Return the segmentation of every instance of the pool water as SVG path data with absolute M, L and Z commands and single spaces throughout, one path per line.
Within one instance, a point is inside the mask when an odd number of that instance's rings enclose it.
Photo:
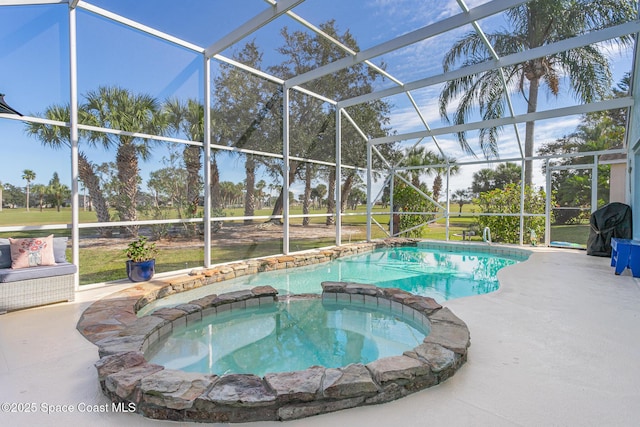
M 140 311 L 138 315 L 144 315 L 162 306 L 175 305 L 188 302 L 215 292 L 219 293 L 268 285 L 278 290 L 279 294 L 321 293 L 321 281 L 348 281 L 360 283 L 373 284 L 379 287 L 395 287 L 418 295 L 431 297 L 440 302 L 456 298 L 493 292 L 499 287 L 496 275 L 501 268 L 514 264 L 523 259 L 504 257 L 486 253 L 464 252 L 449 252 L 417 247 L 397 247 L 380 249 L 364 254 L 337 259 L 331 262 L 304 267 L 267 272 L 246 276 L 217 283 L 214 288 L 208 286 L 177 294 L 150 303 Z
M 159 343 L 145 355 L 149 362 L 159 364 L 171 369 L 211 374 L 252 373 L 261 376 L 272 373 L 302 370 L 317 365 L 333 368 L 342 367 L 352 363 L 368 363 L 383 357 L 398 355 L 419 345 L 428 333 L 423 326 L 414 325 L 412 321 L 404 319 L 397 313 L 364 305 L 356 306 L 324 302 L 318 298 L 276 303 L 267 307 L 249 308 L 210 316 L 173 334 L 166 340 Z

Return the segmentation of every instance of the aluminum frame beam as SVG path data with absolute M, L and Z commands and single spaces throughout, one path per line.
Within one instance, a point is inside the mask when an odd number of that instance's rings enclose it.
M 279 0 L 276 4 L 262 12 L 211 45 L 205 49 L 205 57 L 211 57 L 223 51 L 240 40 L 241 40 L 254 32 L 287 12 L 305 0 Z
M 2 2 L 2 6 L 22 6 L 35 5 L 58 4 L 65 4 L 70 2 L 67 0 L 5 0 Z
M 188 42 L 179 38 L 158 30 L 117 14 L 93 5 L 84 1 L 79 1 L 76 7 L 99 15 L 129 27 L 143 32 L 183 47 L 198 53 L 204 53 L 204 48 Z
M 479 36 L 495 61 L 501 59 L 488 39 L 485 33 L 477 22 L 473 21 L 472 25 Z M 503 68 L 500 68 L 500 74 L 501 80 L 505 93 L 506 102 L 511 116 L 515 116 L 515 112 L 512 101 L 511 94 L 508 89 L 507 82 Z M 513 126 L 516 139 L 521 156 L 524 157 L 524 153 L 523 146 L 519 129 L 516 125 Z M 465 11 L 469 10 L 464 0 L 457 0 L 458 5 Z
M 74 287 L 75 291 L 79 291 L 79 269 L 80 265 L 79 242 L 80 238 L 78 224 L 79 226 L 79 188 L 78 184 L 79 178 L 79 146 L 78 111 L 77 58 L 77 14 L 75 8 L 70 7 L 68 11 L 69 27 L 69 99 L 70 127 L 69 131 L 71 150 L 71 226 L 72 252 L 72 263 L 78 266 L 78 270 L 74 275 Z
M 625 97 L 602 101 L 593 103 L 529 113 L 485 121 L 481 121 L 443 127 L 427 131 L 420 131 L 371 139 L 369 142 L 375 145 L 428 137 L 435 135 L 442 135 L 486 128 L 489 127 L 498 127 L 502 126 L 574 115 L 578 115 L 592 112 L 603 111 L 611 109 L 626 108 L 634 105 L 634 101 L 632 97 Z
M 354 56 L 358 53 L 353 50 L 308 21 L 291 11 L 289 11 L 285 14 L 313 32 L 324 38 L 350 55 Z M 385 70 L 367 59 L 364 63 L 396 84 L 401 86 L 403 83 Z M 264 0 L 271 5 L 276 4 L 275 0 Z
M 324 76 L 384 54 L 463 26 L 527 2 L 529 0 L 504 0 L 490 2 L 472 9 L 467 13 L 462 13 L 424 27 L 360 52 L 353 56 L 347 57 L 292 78 L 287 81 L 288 86 L 295 86 Z
M 203 87 L 204 107 L 204 132 L 203 144 L 204 158 L 204 200 L 205 200 L 203 213 L 204 231 L 204 267 L 208 269 L 211 265 L 212 250 L 211 248 L 212 238 L 211 222 L 212 217 L 211 188 L 212 177 L 211 170 L 211 137 L 212 133 L 211 112 L 211 59 L 203 56 Z
M 597 43 L 635 33 L 640 30 L 640 20 L 634 20 L 617 26 L 611 27 L 536 48 L 506 56 L 494 61 L 489 61 L 479 64 L 462 68 L 438 75 L 407 83 L 401 88 L 394 87 L 347 99 L 338 102 L 338 107 L 343 108 L 396 95 L 401 93 L 439 84 L 450 80 L 468 76 L 479 73 L 524 62 L 531 59 L 538 58 L 588 45 Z

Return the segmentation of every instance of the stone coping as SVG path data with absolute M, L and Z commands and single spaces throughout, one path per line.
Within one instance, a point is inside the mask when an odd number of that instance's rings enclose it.
M 250 374 L 209 375 L 172 370 L 147 362 L 143 353 L 152 344 L 170 334 L 173 330 L 198 321 L 210 314 L 265 304 L 273 304 L 277 299 L 277 290 L 268 286 L 204 297 L 172 308 L 161 308 L 133 322 L 114 336 L 108 336 L 98 341 L 100 359 L 96 364 L 100 384 L 103 391 L 114 403 L 126 405 L 135 404 L 136 411 L 149 418 L 180 421 L 215 422 L 234 422 L 291 420 L 353 407 L 388 402 L 440 383 L 450 377 L 466 361 L 470 338 L 466 324 L 431 298 L 418 296 L 395 288 L 379 288 L 373 285 L 339 282 L 323 282 L 323 300 L 393 310 L 430 330 L 423 343 L 404 354 L 380 359 L 367 364 L 354 364 L 338 368 L 315 366 L 301 371 L 267 374 L 263 377 Z

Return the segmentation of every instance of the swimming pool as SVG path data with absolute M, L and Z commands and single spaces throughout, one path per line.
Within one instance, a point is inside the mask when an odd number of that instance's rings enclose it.
M 315 298 L 280 302 L 263 307 L 255 307 L 207 316 L 200 321 L 173 332 L 171 336 L 145 354 L 148 361 L 172 369 L 209 374 L 230 374 L 249 373 L 261 376 L 270 373 L 305 370 L 311 366 L 323 366 L 327 368 L 336 368 L 355 363 L 367 364 L 381 358 L 398 355 L 420 345 L 428 333 L 428 329 L 401 314 L 362 305 L 331 303 Z
M 160 307 L 178 305 L 211 294 L 252 288 L 258 286 L 271 286 L 283 294 L 321 293 L 321 281 L 337 281 L 365 283 L 373 284 L 379 287 L 395 287 L 418 295 L 431 297 L 440 302 L 456 298 L 493 292 L 499 287 L 496 275 L 500 269 L 526 259 L 528 254 L 497 254 L 486 252 L 481 252 L 475 248 L 437 249 L 426 247 L 403 246 L 378 249 L 364 254 L 340 258 L 330 262 L 304 267 L 265 272 L 229 280 L 215 284 L 215 290 L 208 286 L 169 296 L 149 303 L 139 311 L 137 315 L 145 315 Z

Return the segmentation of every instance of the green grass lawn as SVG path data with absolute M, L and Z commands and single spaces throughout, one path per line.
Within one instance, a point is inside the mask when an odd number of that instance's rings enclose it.
M 64 224 L 71 223 L 71 208 L 62 208 L 59 212 L 54 208 L 48 208 L 41 211 L 36 208 L 31 208 L 28 212 L 25 208 L 11 209 L 4 208 L 0 213 L 0 226 L 23 225 Z M 80 222 L 96 222 L 97 220 L 94 212 L 80 210 L 79 216 Z
M 580 224 L 578 225 L 560 225 L 552 226 L 551 231 L 551 241 L 556 241 L 576 243 L 586 245 L 590 230 L 590 224 Z

